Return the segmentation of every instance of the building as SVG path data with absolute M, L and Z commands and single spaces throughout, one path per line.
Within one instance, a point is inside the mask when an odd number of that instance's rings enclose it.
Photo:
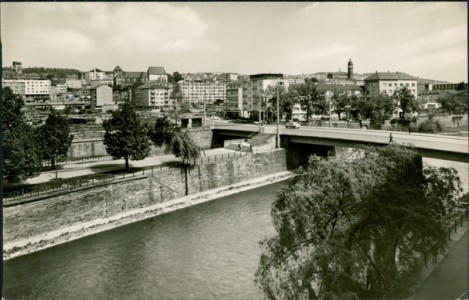
M 288 80 L 283 78 L 283 74 L 277 73 L 263 73 L 259 74 L 250 75 L 249 80 L 244 80 L 242 83 L 243 94 L 242 111 L 242 117 L 249 118 L 258 118 L 261 112 L 261 119 L 265 112 L 265 107 L 262 106 L 260 100 L 266 97 L 266 92 L 269 86 L 275 87 L 279 84 L 283 86 L 288 89 L 289 84 Z
M 365 97 L 373 97 L 383 93 L 390 95 L 393 95 L 394 92 L 405 87 L 410 90 L 416 99 L 418 95 L 417 90 L 417 78 L 411 76 L 405 73 L 399 72 L 394 73 L 386 72 L 377 72 L 370 76 L 365 79 Z
M 190 104 L 196 103 L 197 104 L 203 104 L 205 100 L 205 104 L 213 104 L 217 99 L 226 101 L 226 83 L 209 79 L 205 80 L 201 79 L 197 80 L 186 79 L 180 82 L 180 86 L 183 97 L 183 103 Z
M 148 76 L 147 77 L 148 81 L 156 81 L 162 83 L 167 83 L 168 81 L 168 77 L 163 67 L 149 67 L 147 73 Z
M 10 87 L 14 93 L 22 96 L 26 102 L 34 102 L 45 101 L 49 100 L 51 84 L 51 80 L 35 80 L 20 79 L 16 80 L 2 80 L 3 87 Z
M 237 117 L 241 116 L 243 109 L 243 93 L 242 82 L 238 81 L 233 81 L 235 82 L 230 82 L 226 84 L 226 100 L 225 111 L 229 117 Z
M 405 87 L 410 91 L 413 96 L 417 99 L 418 95 L 418 87 L 417 78 L 411 76 L 405 73 L 399 72 L 394 73 L 386 72 L 377 72 L 370 76 L 365 79 L 365 97 L 370 98 L 375 97 L 381 94 L 386 94 L 390 96 L 394 94 L 394 92 Z M 398 117 L 402 112 L 400 108 L 397 108 L 393 113 L 393 117 Z
M 92 109 L 99 108 L 100 108 L 107 105 L 113 105 L 113 97 L 112 88 L 106 85 L 97 85 L 99 86 L 95 86 L 90 89 L 91 102 L 90 104 Z
M 22 73 L 22 63 L 20 62 L 14 61 L 13 60 L 12 65 L 14 71 L 17 75 L 21 75 Z
M 140 86 L 135 89 L 133 98 L 136 107 L 142 109 L 149 109 L 154 110 L 163 111 L 165 107 L 168 107 L 172 105 L 170 102 L 170 89 L 166 86 L 157 81 L 152 81 Z
M 67 78 L 66 81 L 66 85 L 68 89 L 80 89 L 82 88 L 82 84 L 81 80 L 77 79 Z
M 25 81 L 21 80 L 9 80 L 3 79 L 2 82 L 2 86 L 3 88 L 8 87 L 12 90 L 13 93 L 17 95 L 22 95 L 20 96 L 24 97 L 26 90 L 26 86 Z

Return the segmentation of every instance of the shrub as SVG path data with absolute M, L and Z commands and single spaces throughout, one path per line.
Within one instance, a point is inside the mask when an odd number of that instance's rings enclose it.
M 440 132 L 443 130 L 443 126 L 442 125 L 439 121 L 434 119 L 430 117 L 418 125 L 418 132 L 427 133 L 431 133 Z

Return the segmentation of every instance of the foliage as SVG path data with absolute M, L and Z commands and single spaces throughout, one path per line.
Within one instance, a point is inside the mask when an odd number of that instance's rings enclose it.
M 418 125 L 418 132 L 427 133 L 431 133 L 440 132 L 443 130 L 443 126 L 438 120 L 434 119 L 433 115 L 429 115 L 428 118 Z
M 80 71 L 76 69 L 62 68 L 54 68 L 34 67 L 31 67 L 27 68 L 22 68 L 22 73 L 27 74 L 35 73 L 42 74 L 47 74 L 57 78 L 64 78 L 68 75 L 79 75 Z
M 419 269 L 420 256 L 427 251 L 437 253 L 444 248 L 446 240 L 443 224 L 460 192 L 460 181 L 454 169 L 423 168 L 415 149 L 393 144 L 383 148 L 367 148 L 349 160 L 311 158 L 307 168 L 289 182 L 288 186 L 281 191 L 272 208 L 272 217 L 277 235 L 260 243 L 263 250 L 256 275 L 256 282 L 269 299 L 343 299 L 397 297 L 415 284 Z
M 404 88 L 396 90 L 393 95 L 393 96 L 404 114 L 408 114 L 413 112 L 417 112 L 420 108 L 420 104 L 419 102 L 410 91 L 410 90 L 405 87 Z
M 447 93 L 443 96 L 438 98 L 438 100 L 437 100 L 440 104 L 442 109 L 443 109 L 449 113 L 450 115 L 455 114 L 466 114 L 468 109 L 467 98 L 465 97 L 456 97 L 456 95 L 452 93 Z
M 395 104 L 393 99 L 389 96 L 385 94 L 380 94 L 380 95 L 373 97 L 368 98 L 364 97 L 351 100 L 355 102 L 354 105 L 362 118 L 369 119 L 371 124 L 373 128 L 379 128 L 386 120 L 390 119 L 395 108 Z
M 37 128 L 38 143 L 42 159 L 51 160 L 51 164 L 54 169 L 56 160 L 56 158 L 66 156 L 68 149 L 70 148 L 73 137 L 70 133 L 69 121 L 55 110 L 51 109 L 50 113 L 45 122 L 45 124 Z
M 21 110 L 24 103 L 20 96 L 14 94 L 10 88 L 7 87 L 2 89 L 2 120 L 3 140 L 2 144 L 3 178 L 11 183 L 24 181 L 25 179 L 37 176 L 40 172 L 42 164 L 35 142 L 34 133 L 30 125 L 26 124 L 24 116 Z
M 280 119 L 284 118 L 291 121 L 293 108 L 296 102 L 296 94 L 293 92 L 288 92 L 284 85 L 278 85 L 279 105 L 279 111 Z M 277 106 L 277 86 L 271 86 L 269 85 L 266 90 L 265 94 L 268 100 L 267 106 L 268 108 L 267 110 L 273 112 L 276 118 Z
M 334 110 L 338 115 L 340 121 L 341 117 L 341 114 L 345 112 L 347 119 L 350 118 L 350 115 L 353 110 L 356 110 L 356 105 L 359 101 L 359 97 L 357 95 L 353 94 L 349 95 L 346 91 L 344 92 L 340 92 L 334 91 L 334 94 L 331 99 L 334 106 Z
M 302 108 L 306 113 L 306 121 L 309 121 L 310 119 L 316 111 L 321 114 L 328 105 L 326 97 L 324 92 L 318 91 L 315 84 L 311 83 L 301 84 L 292 86 L 291 89 L 298 97 L 300 99 L 299 102 Z
M 174 82 L 178 82 L 184 79 L 180 73 L 176 71 L 174 72 L 173 73 L 173 78 Z
M 141 160 L 147 157 L 150 150 L 150 142 L 148 138 L 148 130 L 138 117 L 133 106 L 129 103 L 125 103 L 122 108 L 113 112 L 111 118 L 103 122 L 103 126 L 105 130 L 104 143 L 107 153 L 111 155 L 114 159 L 123 158 L 125 159 L 126 170 L 129 168 L 128 159 L 137 160 Z
M 172 137 L 174 130 L 173 125 L 169 119 L 168 117 L 164 116 L 162 117 L 158 117 L 155 121 L 154 127 L 152 131 L 149 132 L 149 137 L 150 139 L 156 146 L 161 147 L 166 144 L 168 146 L 171 142 Z

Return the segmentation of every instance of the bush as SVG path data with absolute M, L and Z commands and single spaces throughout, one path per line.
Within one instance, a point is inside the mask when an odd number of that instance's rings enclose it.
M 418 132 L 426 133 L 430 133 L 441 132 L 443 129 L 443 127 L 438 120 L 436 120 L 431 117 L 430 117 L 418 125 Z

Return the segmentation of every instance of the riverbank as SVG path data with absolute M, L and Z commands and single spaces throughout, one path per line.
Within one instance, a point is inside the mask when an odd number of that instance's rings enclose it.
M 135 222 L 180 209 L 195 205 L 240 192 L 285 180 L 294 176 L 293 172 L 285 171 L 257 178 L 222 187 L 187 196 L 146 207 L 130 210 L 108 218 L 103 218 L 83 223 L 33 237 L 4 244 L 3 251 L 3 259 L 8 260 L 20 256 L 29 254 L 35 252 L 74 240 Z

